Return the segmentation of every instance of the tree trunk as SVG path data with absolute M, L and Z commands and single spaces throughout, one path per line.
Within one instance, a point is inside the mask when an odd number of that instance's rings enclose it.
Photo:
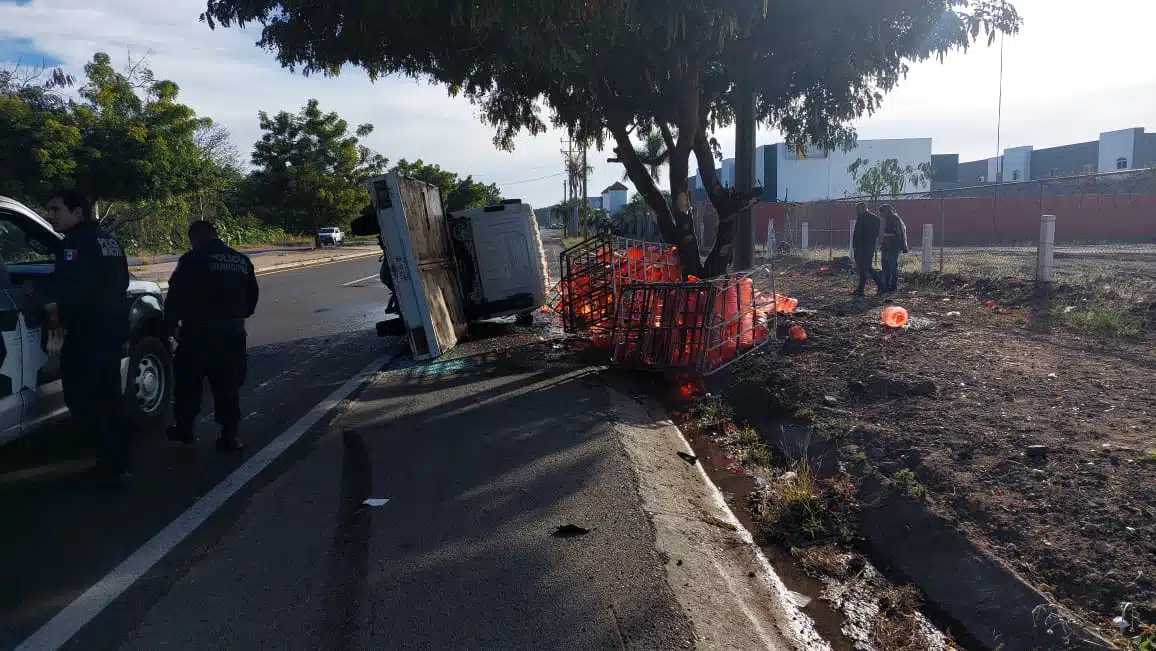
M 718 216 L 718 227 L 714 245 L 703 266 L 703 273 L 708 277 L 720 275 L 728 270 L 733 260 L 735 235 L 738 217 L 741 211 L 757 202 L 762 188 L 755 188 L 748 194 L 740 194 L 732 188 L 724 188 L 718 183 L 713 154 L 704 131 L 700 131 L 694 141 L 694 151 L 709 199 Z
M 668 202 L 642 162 L 637 155 L 624 125 L 612 125 L 610 129 L 616 143 L 615 153 L 626 169 L 629 178 L 655 215 L 656 222 L 661 236 L 664 241 L 677 247 L 684 275 L 701 276 L 702 267 L 692 221 L 690 217 L 690 204 L 688 190 L 688 153 L 680 157 L 673 151 L 670 161 L 670 180 L 672 201 Z

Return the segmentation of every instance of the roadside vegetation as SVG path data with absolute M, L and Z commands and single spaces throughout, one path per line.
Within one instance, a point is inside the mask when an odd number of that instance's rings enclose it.
M 20 65 L 0 69 L 0 141 L 5 152 L 14 152 L 0 169 L 0 193 L 39 211 L 50 193 L 62 187 L 77 187 L 93 201 L 95 216 L 136 256 L 177 252 L 186 249 L 186 225 L 197 218 L 211 220 L 232 246 L 311 245 L 318 227 L 346 227 L 368 204 L 367 178 L 394 169 L 438 186 L 447 211 L 485 205 L 502 199 L 501 189 L 424 162 L 400 160 L 394 165 L 363 143 L 373 130 L 372 124 L 350 125 L 335 112 L 325 112 L 318 101 L 310 98 L 299 111 L 254 115 L 263 135 L 245 155 L 227 128 L 181 102 L 178 83 L 155 78 L 146 58 L 128 59 L 118 68 L 108 54 L 96 53 L 81 73 Z M 20 242 L 0 242 L 0 249 L 12 259 L 20 257 Z

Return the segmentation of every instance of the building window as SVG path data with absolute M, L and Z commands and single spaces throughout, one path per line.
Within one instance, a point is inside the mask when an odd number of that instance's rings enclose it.
M 986 177 L 982 175 L 978 177 L 978 182 L 981 183 L 985 183 L 986 181 Z
M 1018 170 L 1014 170 L 1012 176 L 1012 181 L 1016 181 L 1020 180 L 1020 171 Z
M 1128 163 L 1127 158 L 1121 157 L 1116 160 L 1115 164 L 1117 170 L 1123 170 L 1128 169 Z
M 1086 164 L 1083 168 L 1083 174 L 1088 175 L 1096 173 L 1096 166 L 1092 164 Z

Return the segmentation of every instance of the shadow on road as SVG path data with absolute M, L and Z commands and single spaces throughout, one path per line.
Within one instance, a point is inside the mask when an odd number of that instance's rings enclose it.
M 138 439 L 133 485 L 116 493 L 97 489 L 82 472 L 96 447 L 83 431 L 68 424 L 56 425 L 0 448 L 0 474 L 36 474 L 28 480 L 0 483 L 0 518 L 6 533 L 0 540 L 0 648 L 10 648 L 128 556 L 251 456 L 302 416 L 392 343 L 368 333 L 308 338 L 250 349 L 249 380 L 242 392 L 244 454 L 222 455 L 211 446 L 216 434 L 208 391 L 198 434 L 201 442 L 190 448 L 166 441 L 162 432 L 152 432 Z M 58 466 L 69 471 L 62 473 L 36 473 L 37 468 Z

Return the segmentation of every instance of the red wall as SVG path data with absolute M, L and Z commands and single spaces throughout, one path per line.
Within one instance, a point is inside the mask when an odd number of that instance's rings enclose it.
M 1156 195 L 1112 195 L 1070 195 L 1039 198 L 1002 197 L 997 201 L 990 197 L 975 197 L 936 199 L 911 199 L 891 201 L 907 225 L 910 240 L 917 243 L 924 223 L 933 224 L 936 245 L 941 242 L 948 246 L 972 246 L 1034 242 L 1038 237 L 1041 214 L 1056 215 L 1056 241 L 1078 243 L 1117 242 L 1156 242 Z M 847 246 L 849 223 L 854 214 L 854 202 L 815 202 L 790 206 L 795 227 L 802 221 L 808 221 L 810 246 Z M 780 203 L 759 203 L 754 208 L 756 236 L 764 242 L 768 220 L 774 220 L 777 237 L 783 238 L 784 213 L 788 205 Z M 708 218 L 706 228 L 712 233 L 715 220 Z

